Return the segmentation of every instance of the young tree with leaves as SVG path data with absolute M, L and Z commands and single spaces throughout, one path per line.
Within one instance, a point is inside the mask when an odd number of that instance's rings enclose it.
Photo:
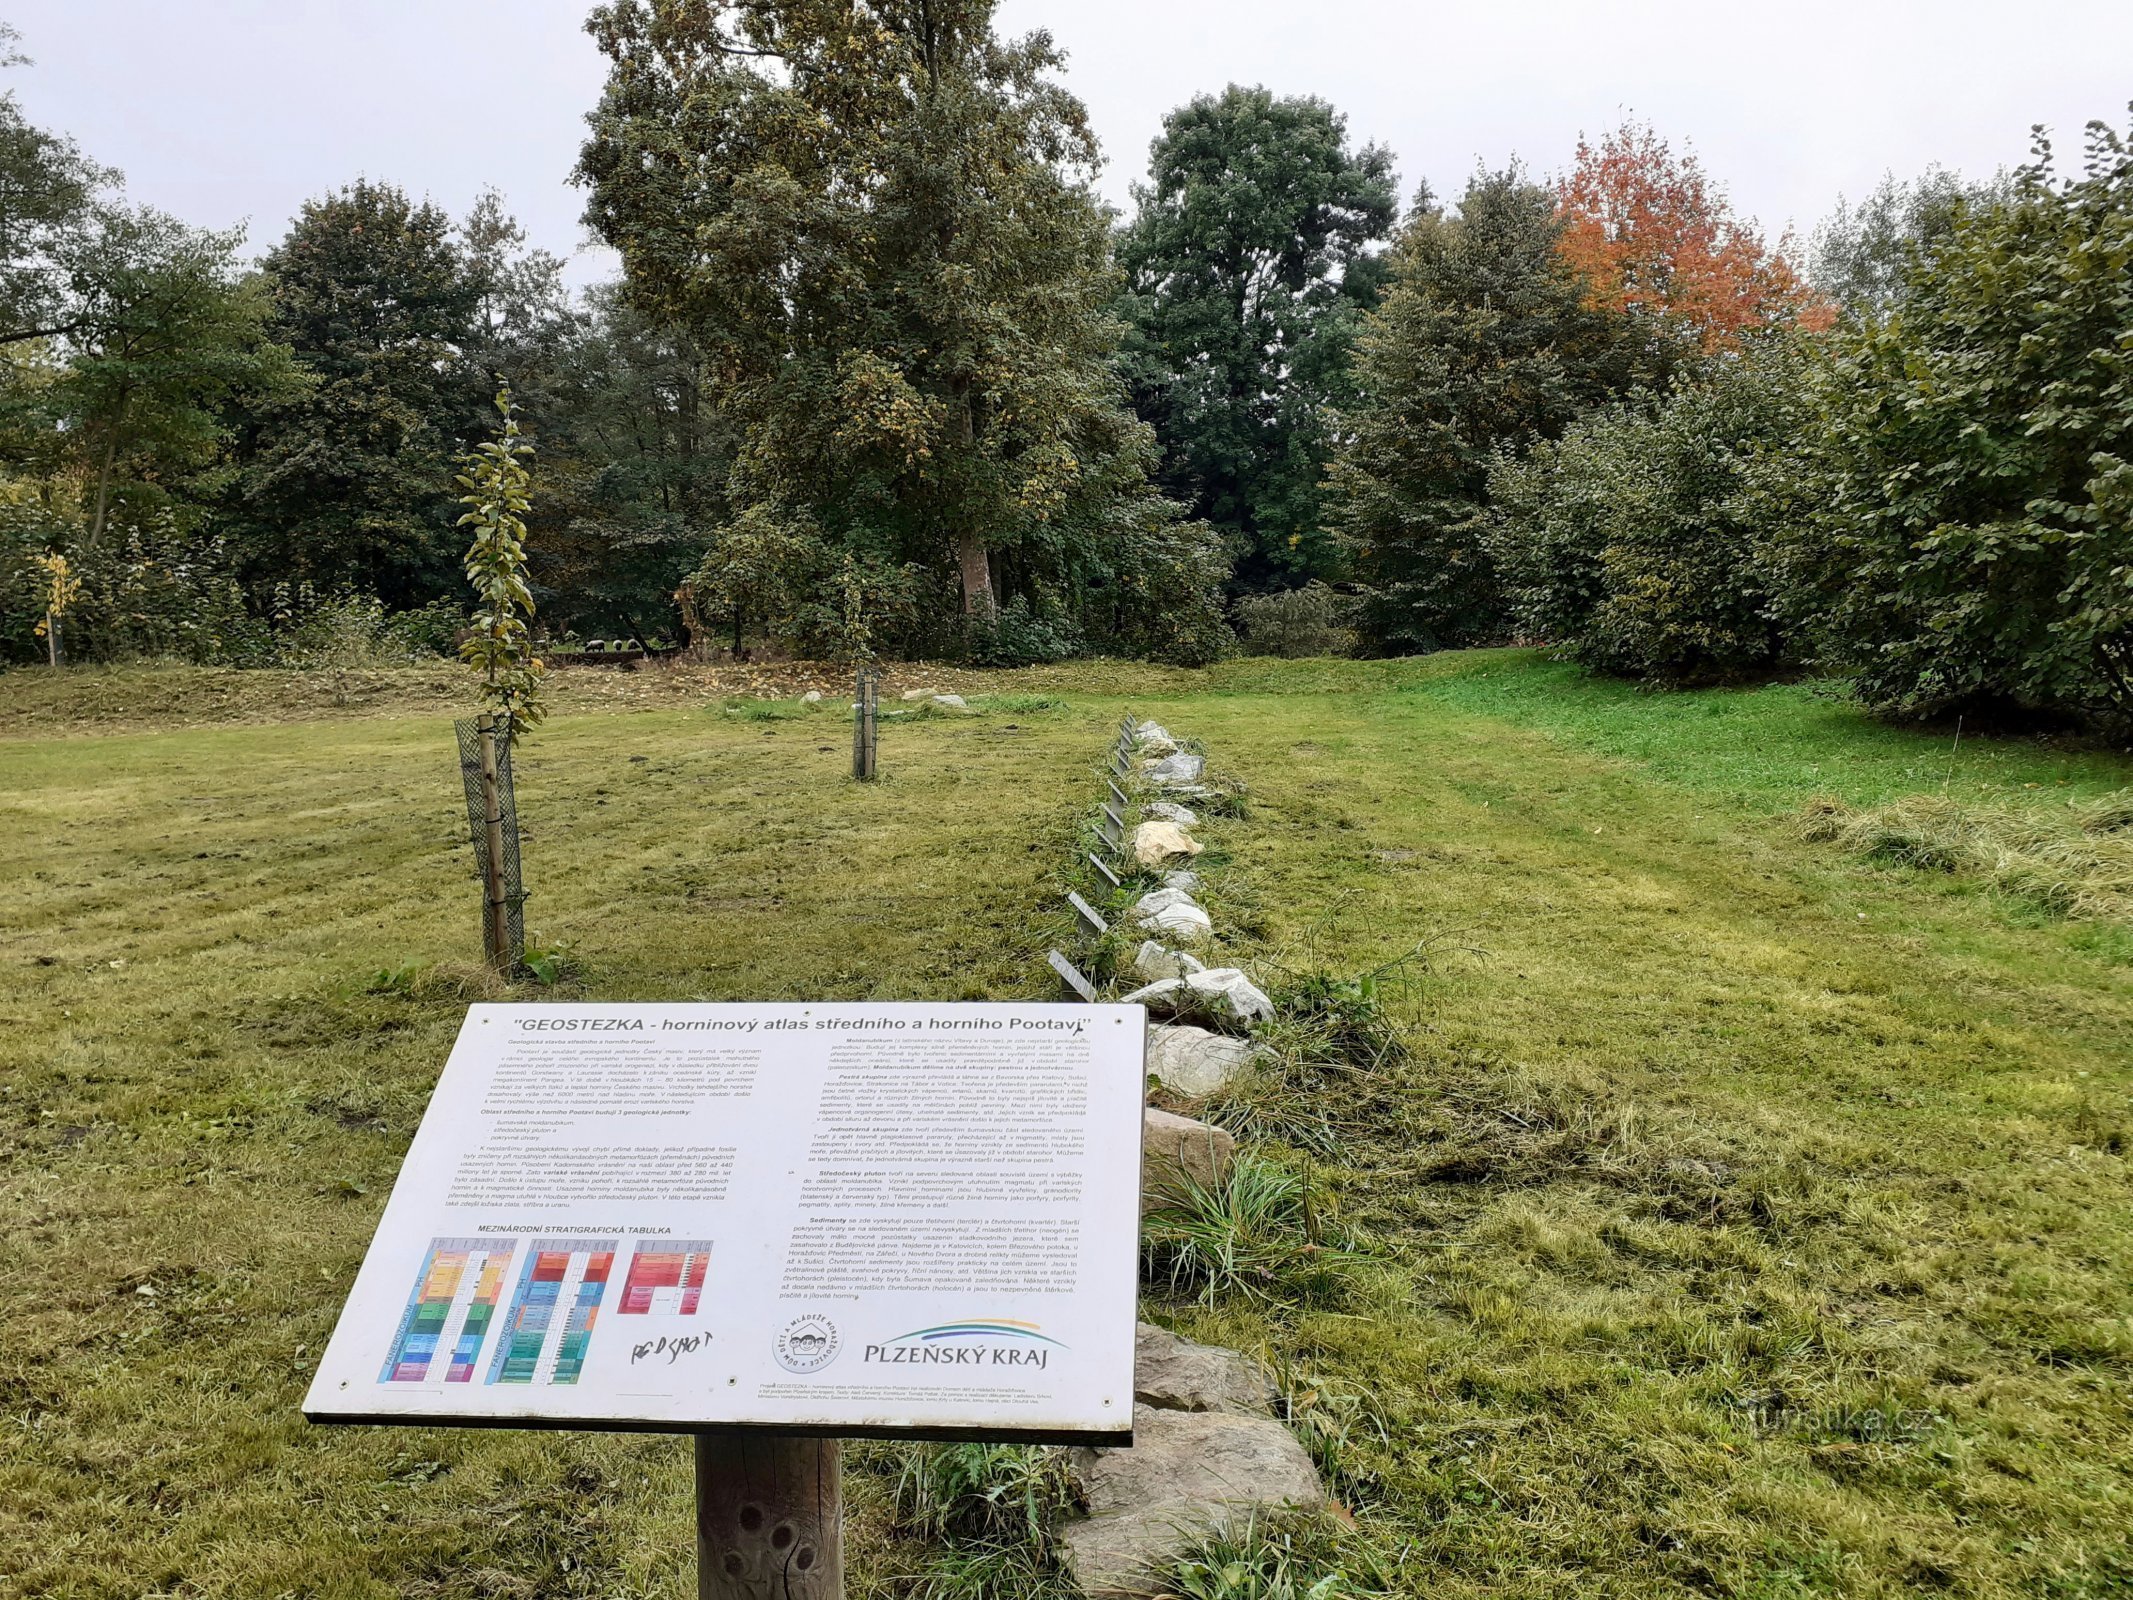
M 458 500 L 466 509 L 457 524 L 472 531 L 463 567 L 478 600 L 462 650 L 462 659 L 482 673 L 481 697 L 485 708 L 506 721 L 513 742 L 524 728 L 539 724 L 546 712 L 540 693 L 546 669 L 533 652 L 530 624 L 536 608 L 526 580 L 526 517 L 531 505 L 529 464 L 534 449 L 522 439 L 511 391 L 507 385 L 496 396 L 495 405 L 501 419 L 497 434 L 463 458 L 455 481 L 466 491 Z
M 1345 400 L 1354 333 L 1362 314 L 1375 304 L 1382 277 L 1373 248 L 1391 232 L 1398 207 L 1391 155 L 1380 146 L 1350 147 L 1344 118 L 1325 102 L 1232 85 L 1219 96 L 1203 95 L 1170 114 L 1153 146 L 1149 182 L 1134 188 L 1138 211 L 1116 241 L 1132 332 L 1124 352 L 1136 408 L 1154 426 L 1163 451 L 1163 484 L 1226 535 L 1238 556 L 1237 583 L 1253 590 L 1329 574 L 1337 552 L 1322 526 L 1321 503 L 1329 408 Z
M 838 573 L 845 553 L 881 573 L 915 565 L 941 597 L 957 597 L 967 642 L 983 645 L 1014 601 L 1077 630 L 1122 613 L 1092 601 L 1090 589 L 1123 583 L 1139 542 L 1165 538 L 1178 516 L 1145 478 L 1152 447 L 1119 394 L 1106 226 L 1088 184 L 1097 153 L 1082 107 L 1053 79 L 1061 58 L 1045 35 L 1004 42 L 992 32 L 993 0 L 612 0 L 589 25 L 612 66 L 578 172 L 592 193 L 586 220 L 621 253 L 635 303 L 687 330 L 719 375 L 719 401 L 739 444 L 730 487 L 735 529 L 782 518 L 789 539 L 819 547 L 816 571 Z M 1217 560 L 1210 547 L 1172 603 L 1205 619 L 1216 613 Z

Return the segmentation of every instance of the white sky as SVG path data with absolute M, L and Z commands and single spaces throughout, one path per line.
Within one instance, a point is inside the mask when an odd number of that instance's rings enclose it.
M 1907 176 L 1935 162 L 1978 175 L 2025 158 L 2031 122 L 2053 125 L 2064 158 L 2078 159 L 2081 123 L 2098 116 L 2124 129 L 2133 92 L 2133 4 L 2125 0 L 1804 0 L 1752 7 L 1735 0 L 1463 0 L 1458 5 L 1372 0 L 1002 0 L 1004 31 L 1048 27 L 1070 54 L 1069 84 L 1088 104 L 1110 160 L 1103 187 L 1122 206 L 1166 110 L 1232 80 L 1325 97 L 1348 114 L 1353 135 L 1391 146 L 1408 195 L 1419 178 L 1453 197 L 1478 160 L 1497 165 L 1515 153 L 1543 175 L 1567 164 L 1580 130 L 1597 133 L 1631 110 L 1697 150 L 1738 206 L 1774 233 L 1791 222 L 1807 233 L 1841 191 L 1857 198 L 1888 168 Z M 255 249 L 271 246 L 303 199 L 362 175 L 397 183 L 462 214 L 485 183 L 500 188 L 537 243 L 574 259 L 571 276 L 580 283 L 613 272 L 612 258 L 581 246 L 578 193 L 564 182 L 603 73 L 577 0 L 0 0 L 36 65 L 5 74 L 34 121 L 75 135 L 92 155 L 125 171 L 131 195 L 205 226 L 250 221 Z

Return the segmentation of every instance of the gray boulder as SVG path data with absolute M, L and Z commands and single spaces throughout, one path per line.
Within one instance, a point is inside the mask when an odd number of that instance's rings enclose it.
M 1173 1410 L 1135 1404 L 1135 1443 L 1130 1449 L 1075 1449 L 1068 1461 L 1091 1515 L 1063 1529 L 1066 1566 L 1091 1600 L 1134 1600 L 1165 1592 L 1156 1576 L 1201 1538 L 1234 1529 L 1252 1518 L 1282 1507 L 1317 1507 L 1325 1502 L 1324 1490 L 1310 1459 L 1293 1435 L 1274 1419 L 1219 1410 Z
M 1181 977 L 1188 973 L 1204 970 L 1204 965 L 1189 953 L 1172 950 L 1153 940 L 1147 940 L 1137 949 L 1131 972 L 1145 981 L 1156 981 L 1166 978 Z
M 967 703 L 963 697 L 950 693 L 935 693 L 931 698 L 933 703 L 949 709 L 958 710 L 968 709 Z
M 1142 809 L 1147 818 L 1172 822 L 1184 827 L 1195 827 L 1199 821 L 1197 815 L 1185 806 L 1165 801 L 1149 803 Z
M 1200 1344 L 1150 1324 L 1136 1325 L 1135 1358 L 1135 1401 L 1154 1409 L 1270 1416 L 1275 1392 L 1267 1373 L 1253 1360 L 1233 1350 Z
M 1195 903 L 1186 891 L 1178 889 L 1161 889 L 1144 896 L 1131 907 L 1129 914 L 1138 925 L 1191 943 L 1212 933 L 1212 922 L 1206 911 Z
M 1225 1179 L 1235 1158 L 1236 1141 L 1225 1129 L 1150 1107 L 1144 1109 L 1141 1187 L 1144 1212 L 1152 1201 L 1180 1194 L 1187 1180 L 1203 1189 L 1215 1187 Z
M 1246 1041 L 1219 1035 L 1199 1027 L 1157 1025 L 1149 1031 L 1148 1068 L 1166 1088 L 1186 1098 L 1200 1098 L 1220 1092 L 1248 1067 L 1256 1048 Z
M 1198 784 L 1206 765 L 1204 757 L 1194 754 L 1178 752 L 1146 766 L 1145 775 L 1150 782 L 1162 787 Z

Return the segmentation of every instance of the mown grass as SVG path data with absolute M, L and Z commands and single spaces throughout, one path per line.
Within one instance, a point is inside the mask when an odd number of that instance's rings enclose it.
M 1236 662 L 1202 675 L 1108 664 L 943 680 L 960 692 L 1018 697 L 968 717 L 914 716 L 884 731 L 882 785 L 851 785 L 842 708 L 758 721 L 718 714 L 727 683 L 634 710 L 567 712 L 538 735 L 519 767 L 533 927 L 574 957 L 568 994 L 786 998 L 1037 993 L 1058 883 L 1099 786 L 1093 764 L 1123 704 L 1159 717 L 1252 787 L 1246 816 L 1208 825 L 1208 900 L 1247 965 L 1361 973 L 1429 942 L 1430 969 L 1393 1000 L 1406 1046 L 1360 1071 L 1292 1060 L 1257 1112 L 1258 1156 L 1304 1169 L 1366 1262 L 1309 1295 L 1150 1291 L 1161 1319 L 1275 1359 L 1297 1424 L 1358 1516 L 1357 1588 L 1434 1595 L 2109 1596 L 2133 1589 L 2133 1333 L 2126 1153 L 2133 1120 L 2133 947 L 2114 920 L 2070 921 L 1968 875 L 1895 869 L 1801 839 L 1795 814 L 1818 794 L 1866 807 L 1928 790 L 2056 806 L 2133 782 L 2125 758 L 2008 740 L 1951 739 L 1878 727 L 1807 687 L 1656 697 L 1589 683 L 1524 654 L 1483 653 L 1420 663 Z M 477 927 L 449 738 L 432 685 L 398 716 L 387 683 L 359 708 L 304 700 L 301 721 L 141 734 L 97 706 L 148 681 L 119 672 L 56 690 L 24 673 L 0 679 L 0 730 L 19 694 L 36 699 L 35 735 L 0 742 L 0 1488 L 0 1590 L 27 1595 L 680 1595 L 689 1591 L 687 1459 L 667 1440 L 305 1427 L 295 1408 L 470 989 Z M 930 1558 L 894 1530 L 893 1477 L 852 1473 L 856 1592 L 907 1594 Z

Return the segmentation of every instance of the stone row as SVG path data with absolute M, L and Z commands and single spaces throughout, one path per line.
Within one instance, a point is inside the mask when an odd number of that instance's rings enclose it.
M 1093 1600 L 1148 1596 L 1152 1577 L 1197 1542 L 1280 1507 L 1319 1507 L 1327 1501 L 1319 1475 L 1293 1433 L 1272 1415 L 1275 1390 L 1260 1366 L 1238 1352 L 1193 1343 L 1146 1323 L 1136 1327 L 1135 1445 L 1127 1450 L 1075 1449 L 1067 1459 L 1087 1514 L 1064 1527 L 1062 1537 L 1068 1571 Z M 1200 880 L 1189 864 L 1204 849 L 1191 833 L 1200 819 L 1183 801 L 1204 796 L 1205 758 L 1184 751 L 1160 724 L 1126 721 L 1114 756 L 1113 775 L 1175 797 L 1146 801 L 1128 842 L 1124 821 L 1132 800 L 1114 781 L 1102 831 L 1105 843 L 1138 869 L 1163 871 L 1163 886 L 1136 899 L 1124 914 L 1150 935 L 1137 950 L 1130 972 L 1142 985 L 1121 998 L 1167 1013 L 1202 1012 L 1224 1029 L 1241 1030 L 1273 1016 L 1273 1004 L 1240 968 L 1209 968 L 1187 947 L 1212 938 L 1213 920 L 1194 898 Z M 1190 1184 L 1211 1189 L 1223 1182 L 1236 1153 L 1235 1139 L 1219 1127 L 1152 1106 L 1143 1108 L 1142 1209 Z M 1148 1069 L 1168 1095 L 1191 1102 L 1211 1098 L 1248 1070 L 1259 1045 L 1234 1034 L 1178 1022 L 1150 1026 Z M 1078 893 L 1068 898 L 1085 933 L 1101 938 L 1109 925 Z M 1093 1002 L 1095 987 L 1055 950 L 1051 960 L 1071 989 Z M 1124 880 L 1093 854 L 1089 863 L 1114 891 Z

